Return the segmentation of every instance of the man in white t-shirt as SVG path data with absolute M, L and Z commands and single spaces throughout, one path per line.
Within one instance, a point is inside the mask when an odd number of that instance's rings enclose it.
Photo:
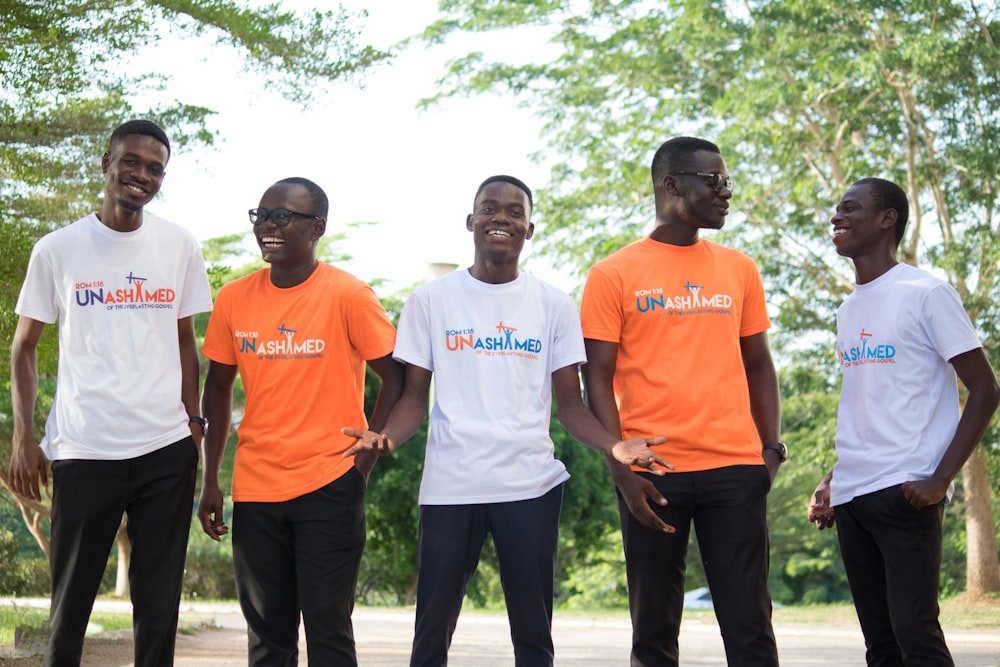
M 170 152 L 168 138 L 161 128 L 149 120 L 132 120 L 114 130 L 100 164 L 107 180 L 101 209 L 40 239 L 33 250 L 16 310 L 19 316 L 12 347 L 13 444 L 9 478 L 14 492 L 37 501 L 48 482 L 48 458 L 53 476 L 50 567 L 52 576 L 51 635 L 43 663 L 48 667 L 80 664 L 86 626 L 123 513 L 127 514 L 131 554 L 129 575 L 134 613 L 135 666 L 152 667 L 172 664 L 200 440 L 207 424 L 198 413 L 199 365 L 193 315 L 211 310 L 211 292 L 199 247 L 191 232 L 143 212 L 160 189 Z M 32 423 L 38 387 L 37 346 L 45 325 L 58 322 L 59 352 L 56 394 L 41 443 L 35 440 Z
M 937 616 L 943 509 L 952 481 L 983 435 L 1000 401 L 1000 387 L 956 291 L 947 283 L 922 270 L 896 262 L 896 251 L 904 233 L 908 215 L 907 195 L 896 183 L 871 177 L 853 184 L 841 199 L 832 218 L 833 242 L 839 254 L 853 260 L 857 286 L 838 311 L 837 355 L 844 374 L 836 434 L 837 463 L 815 491 L 807 516 L 821 530 L 836 524 L 842 556 L 866 644 L 868 665 L 953 665 Z M 965 407 L 960 414 L 956 375 L 969 391 Z
M 420 495 L 419 564 L 415 636 L 410 664 L 414 666 L 444 666 L 467 585 L 477 566 L 487 532 L 493 537 L 510 622 L 516 665 L 528 667 L 553 665 L 551 626 L 554 575 L 563 484 L 570 476 L 555 456 L 549 433 L 551 400 L 554 391 L 560 421 L 574 438 L 623 462 L 655 469 L 671 465 L 650 451 L 647 444 L 662 444 L 663 438 L 633 438 L 624 442 L 606 431 L 582 401 L 578 366 L 586 361 L 577 309 L 569 296 L 517 268 L 523 245 L 533 235 L 531 190 L 520 180 L 504 175 L 487 178 L 479 188 L 465 226 L 474 235 L 474 265 L 421 286 L 406 300 L 398 326 L 394 357 L 407 365 L 403 395 L 389 416 L 382 434 L 345 427 L 344 432 L 360 440 L 345 456 L 369 449 L 384 455 L 412 436 L 426 415 L 432 375 L 436 382 Z

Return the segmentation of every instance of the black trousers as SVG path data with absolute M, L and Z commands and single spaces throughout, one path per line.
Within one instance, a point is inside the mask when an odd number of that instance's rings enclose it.
M 630 609 L 633 627 L 632 667 L 676 667 L 679 663 L 678 636 L 682 613 L 688 541 L 693 521 L 729 665 L 769 667 L 779 664 L 771 620 L 771 602 L 767 587 L 769 546 L 766 518 L 766 499 L 771 483 L 766 467 L 748 465 L 685 473 L 669 473 L 661 477 L 639 472 L 653 483 L 669 503 L 665 506 L 651 505 L 656 513 L 677 531 L 672 535 L 649 529 L 636 521 L 619 495 L 619 507 L 626 560 Z
M 447 655 L 458 619 L 467 585 L 478 565 L 487 532 L 491 534 L 496 549 L 514 649 L 516 667 L 552 667 L 554 652 L 551 633 L 554 577 L 563 489 L 562 483 L 539 498 L 521 501 L 470 505 L 421 505 L 420 510 L 419 543 L 419 570 L 414 641 L 410 667 L 442 667 L 447 664 Z
M 837 531 L 846 572 L 865 640 L 867 664 L 873 667 L 949 667 L 954 664 L 938 620 L 939 609 L 938 598 L 942 540 L 943 503 L 917 510 L 907 501 L 899 484 L 885 489 L 858 497 L 835 508 Z
M 249 664 L 255 667 L 298 666 L 298 633 L 300 613 L 304 621 L 309 664 L 318 667 L 357 666 L 357 659 L 351 619 L 360 564 L 366 538 L 364 505 L 365 481 L 357 469 L 351 468 L 347 473 L 322 488 L 285 502 L 235 502 L 233 518 L 233 556 L 238 598 L 248 626 Z
M 172 665 L 185 558 L 193 505 L 198 449 L 191 437 L 140 457 L 123 460 L 54 460 L 50 563 L 52 578 L 51 635 L 44 659 L 46 667 L 79 666 L 86 627 L 123 512 L 128 516 L 127 528 L 132 550 L 129 577 L 132 601 L 136 667 L 164 667 Z

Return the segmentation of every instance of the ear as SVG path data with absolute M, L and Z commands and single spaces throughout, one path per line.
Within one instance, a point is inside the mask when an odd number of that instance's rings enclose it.
M 313 235 L 312 240 L 317 241 L 325 234 L 326 221 L 324 218 L 319 220 L 313 220 Z
M 894 209 L 888 209 L 882 212 L 882 217 L 880 221 L 880 229 L 885 230 L 890 229 L 894 229 L 897 221 L 898 215 L 897 211 Z
M 529 222 L 527 226 L 527 230 L 526 232 L 525 239 L 528 240 L 532 238 L 534 230 L 534 224 L 530 222 Z
M 111 156 L 109 151 L 107 151 L 102 155 L 101 163 L 102 173 L 107 174 L 109 170 L 111 161 Z
M 676 185 L 676 180 L 673 175 L 667 174 L 662 179 L 659 185 L 662 190 L 667 193 L 675 196 L 679 195 Z
M 466 223 L 466 227 L 469 232 L 473 231 L 473 216 L 474 215 L 471 214 L 467 215 Z

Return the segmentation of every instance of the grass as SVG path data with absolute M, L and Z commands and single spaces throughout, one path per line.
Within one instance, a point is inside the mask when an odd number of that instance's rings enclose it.
M 13 642 L 15 629 L 21 627 L 22 631 L 30 635 L 39 635 L 47 633 L 48 610 L 40 608 L 19 606 L 5 606 L 0 606 L 0 644 L 7 644 Z M 91 623 L 101 627 L 103 631 L 111 631 L 132 628 L 131 614 L 95 611 L 91 616 Z
M 985 599 L 971 600 L 958 596 L 941 601 L 941 623 L 947 629 L 966 629 L 1000 631 L 1000 595 L 996 594 Z M 853 605 L 848 603 L 825 605 L 791 606 L 773 610 L 773 617 L 776 624 L 820 625 L 838 627 L 857 627 L 857 619 Z M 49 610 L 29 607 L 0 605 L 0 644 L 13 643 L 15 627 L 23 627 L 29 634 L 44 633 Z M 104 631 L 131 629 L 131 614 L 95 611 L 91 617 L 91 622 L 102 627 Z M 556 616 L 605 617 L 627 621 L 629 617 L 626 609 L 577 610 L 556 610 Z M 686 610 L 683 617 L 690 621 L 715 623 L 714 613 L 710 610 Z M 200 627 L 206 627 L 204 621 L 194 615 L 179 627 L 179 632 L 183 634 L 195 633 Z M 462 613 L 477 613 L 471 610 Z M 482 611 L 478 613 L 493 613 L 489 611 Z

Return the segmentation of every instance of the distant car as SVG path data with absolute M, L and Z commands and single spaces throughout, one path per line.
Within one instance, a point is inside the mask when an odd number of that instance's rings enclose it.
M 684 593 L 683 609 L 713 609 L 713 603 L 710 591 L 708 587 L 700 587 Z
M 683 605 L 683 609 L 714 609 L 711 593 L 708 587 L 699 587 L 685 593 Z M 784 605 L 772 601 L 772 608 L 782 608 Z

